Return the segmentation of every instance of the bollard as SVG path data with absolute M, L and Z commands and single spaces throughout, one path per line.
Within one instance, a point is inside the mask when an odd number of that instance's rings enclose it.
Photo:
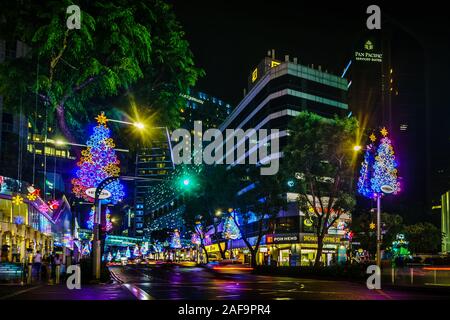
M 437 271 L 436 270 L 432 271 L 434 272 L 434 284 L 437 284 Z
M 395 269 L 393 266 L 391 269 L 391 281 L 393 285 L 395 281 Z
M 28 266 L 27 280 L 27 284 L 31 284 L 32 282 L 32 266 L 30 263 Z
M 413 272 L 414 274 L 413 270 L 415 269 L 411 268 L 410 269 L 410 281 L 412 285 L 413 283 Z
M 56 284 L 59 284 L 60 282 L 60 265 L 57 265 L 55 269 L 56 269 L 55 272 Z

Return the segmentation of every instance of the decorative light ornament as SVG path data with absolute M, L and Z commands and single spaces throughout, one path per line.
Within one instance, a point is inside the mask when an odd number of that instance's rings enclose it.
M 23 204 L 23 199 L 18 193 L 16 196 L 12 197 L 12 203 L 17 206 L 18 206 L 22 204 Z
M 100 114 L 96 117 L 94 118 L 96 119 L 98 124 L 101 125 L 106 125 L 108 121 L 107 117 L 105 116 L 104 112 L 100 112 L 102 113 Z
M 50 208 L 50 209 L 55 210 L 59 208 L 59 202 L 56 200 L 52 200 L 48 202 L 48 204 Z
M 42 204 L 38 206 L 38 210 L 42 213 L 48 213 L 49 209 L 49 208 L 46 204 Z
M 38 198 L 37 197 L 34 193 L 30 193 L 27 195 L 27 199 L 30 201 L 34 201 Z
M 376 228 L 376 224 L 372 222 L 371 222 L 369 226 L 370 229 L 373 230 Z

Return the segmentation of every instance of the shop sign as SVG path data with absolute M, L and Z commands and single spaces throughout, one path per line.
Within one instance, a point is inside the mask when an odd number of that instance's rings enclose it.
M 318 242 L 318 238 L 316 235 L 310 234 L 303 234 L 302 237 L 301 242 L 310 243 L 316 243 Z M 334 244 L 339 244 L 340 242 L 340 237 L 336 237 L 328 235 L 324 235 L 326 236 L 323 239 L 323 243 Z
M 267 235 L 266 238 L 266 243 L 272 243 L 276 244 L 287 243 L 297 243 L 299 240 L 299 235 L 297 234 L 274 234 L 272 235 Z
M 99 197 L 100 200 L 107 199 L 111 197 L 111 192 L 105 189 L 103 189 L 100 194 Z M 92 197 L 90 198 L 95 198 L 95 196 L 96 188 L 87 188 L 85 192 L 87 196 Z
M 265 253 L 268 252 L 268 248 L 266 247 L 260 247 L 259 250 L 261 253 Z

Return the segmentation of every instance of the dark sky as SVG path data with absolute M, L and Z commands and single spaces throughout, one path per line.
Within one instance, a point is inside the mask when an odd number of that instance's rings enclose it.
M 376 4 L 381 7 L 383 20 L 387 19 L 408 36 L 410 41 L 419 41 L 425 56 L 425 68 L 418 68 L 412 64 L 406 72 L 413 75 L 417 74 L 417 83 L 429 83 L 428 105 L 430 117 L 427 125 L 424 120 L 424 134 L 428 126 L 430 135 L 427 139 L 430 143 L 428 149 L 432 155 L 431 172 L 435 172 L 441 168 L 450 168 L 450 14 L 441 2 L 435 0 L 417 3 L 410 1 L 326 1 L 282 0 L 278 1 L 222 0 L 167 0 L 173 4 L 175 13 L 185 29 L 197 65 L 205 70 L 206 76 L 198 82 L 197 89 L 218 97 L 236 106 L 243 96 L 243 90 L 246 86 L 248 74 L 264 56 L 268 49 L 274 48 L 279 59 L 284 60 L 285 53 L 298 58 L 299 63 L 319 65 L 330 72 L 340 75 L 352 55 L 355 43 L 368 32 L 366 25 L 366 9 L 369 4 Z M 395 45 L 408 61 L 408 49 L 402 49 L 400 42 Z M 417 71 L 425 69 L 426 76 Z
M 365 12 L 368 5 L 375 2 L 329 1 L 285 1 L 215 0 L 204 1 L 196 0 L 170 0 L 178 18 L 183 25 L 197 64 L 206 71 L 206 75 L 198 84 L 198 88 L 228 101 L 235 105 L 242 99 L 242 90 L 246 85 L 248 73 L 258 63 L 268 50 L 274 48 L 279 58 L 283 60 L 285 54 L 298 58 L 300 63 L 320 65 L 331 72 L 340 74 L 348 61 L 352 54 L 352 47 L 358 37 L 367 31 L 365 24 L 368 15 Z M 415 5 L 409 1 L 391 1 L 384 3 L 376 2 L 381 8 L 383 17 L 388 16 L 397 22 L 420 39 L 424 39 L 426 49 L 432 51 L 435 66 L 439 60 L 446 61 L 449 54 L 443 52 L 444 48 L 450 49 L 449 15 L 438 1 Z M 439 67 L 450 71 L 448 60 L 445 66 L 441 64 Z M 437 77 L 450 84 L 450 77 Z

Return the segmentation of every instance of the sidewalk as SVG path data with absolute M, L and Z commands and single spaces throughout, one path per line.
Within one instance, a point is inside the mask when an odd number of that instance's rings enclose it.
M 53 285 L 44 284 L 28 285 L 6 284 L 0 284 L 0 300 L 135 300 L 135 297 L 125 288 L 120 284 L 115 283 L 111 284 L 88 284 L 82 285 L 80 290 L 69 290 L 65 284 Z

